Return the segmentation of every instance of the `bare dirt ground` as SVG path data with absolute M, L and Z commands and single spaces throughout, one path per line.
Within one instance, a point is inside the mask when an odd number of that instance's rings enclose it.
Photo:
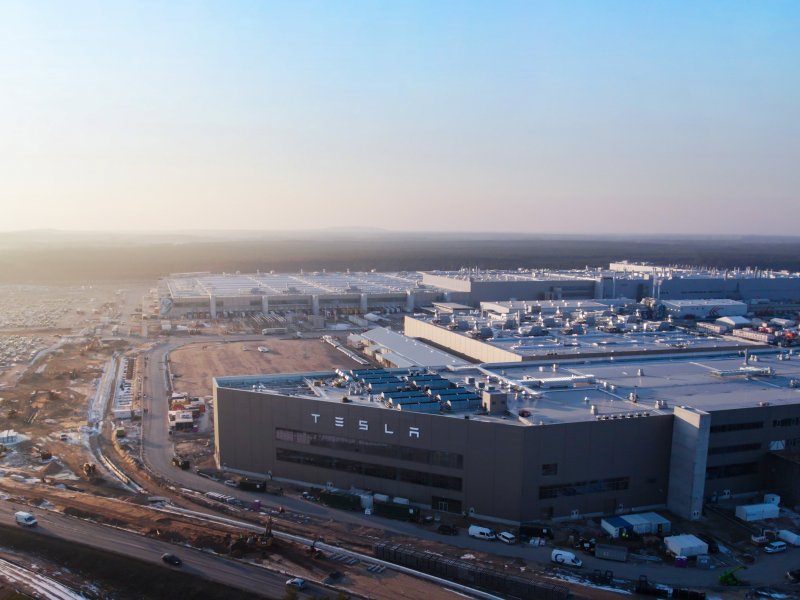
M 256 342 L 209 343 L 199 342 L 181 348 L 170 353 L 170 365 L 174 377 L 173 384 L 176 391 L 188 393 L 192 396 L 211 396 L 211 379 L 216 376 L 248 375 L 330 370 L 337 368 L 358 368 L 358 364 L 331 346 L 319 340 L 283 339 L 276 337 L 265 337 L 262 341 Z M 258 346 L 268 347 L 269 352 L 258 352 Z

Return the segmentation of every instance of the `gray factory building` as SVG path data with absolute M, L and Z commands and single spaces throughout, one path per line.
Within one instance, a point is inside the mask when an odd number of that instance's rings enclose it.
M 636 300 L 648 297 L 666 300 L 713 299 L 724 298 L 743 301 L 749 304 L 800 307 L 800 277 L 795 274 L 754 271 L 719 272 L 701 269 L 673 269 L 649 266 L 638 270 L 628 263 L 612 263 L 610 270 L 594 269 L 553 271 L 547 270 L 477 270 L 383 273 L 332 273 L 322 272 L 285 274 L 268 273 L 238 274 L 187 273 L 171 275 L 160 283 L 160 316 L 164 318 L 215 318 L 274 312 L 318 315 L 334 311 L 340 314 L 357 314 L 382 310 L 411 312 L 439 301 L 477 306 L 482 302 L 514 299 L 532 301 L 630 298 Z
M 402 497 L 437 510 L 478 515 L 510 522 L 606 514 L 665 507 L 686 518 L 699 519 L 703 502 L 715 497 L 756 493 L 767 485 L 765 463 L 771 454 L 800 446 L 800 363 L 772 353 L 761 354 L 755 363 L 734 354 L 711 353 L 687 358 L 578 361 L 542 364 L 505 365 L 502 369 L 471 367 L 456 371 L 375 370 L 215 378 L 216 459 L 220 467 L 243 473 L 272 476 L 311 485 L 363 490 Z
M 359 314 L 383 310 L 410 312 L 416 307 L 425 306 L 441 298 L 442 291 L 423 287 L 420 276 L 416 272 L 386 273 L 367 272 L 339 273 L 313 272 L 289 274 L 264 273 L 246 274 L 221 274 L 199 273 L 174 274 L 160 282 L 160 316 L 164 318 L 225 318 L 272 312 L 281 314 L 292 313 L 319 315 L 334 311 L 339 314 Z
M 715 299 L 723 298 L 742 301 L 749 304 L 768 303 L 779 305 L 800 305 L 800 276 L 794 273 L 742 270 L 722 271 L 700 268 L 687 268 L 681 269 L 629 263 L 611 263 L 609 269 L 593 269 L 554 271 L 546 270 L 521 270 L 513 271 L 491 270 L 435 271 L 421 273 L 423 284 L 444 290 L 446 299 L 476 306 L 481 302 L 513 299 L 522 300 L 559 300 L 631 298 L 637 300 L 647 297 L 665 300 Z

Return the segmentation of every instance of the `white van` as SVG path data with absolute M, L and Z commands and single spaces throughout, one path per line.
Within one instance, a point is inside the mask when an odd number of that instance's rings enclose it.
M 554 549 L 551 554 L 551 561 L 555 563 L 567 566 L 582 567 L 582 562 L 574 553 L 564 550 Z
M 483 527 L 476 525 L 470 525 L 468 531 L 468 535 L 479 539 L 492 540 L 496 540 L 497 537 L 494 531 L 488 528 Z
M 783 541 L 774 541 L 767 544 L 763 547 L 763 551 L 769 554 L 783 552 L 787 551 L 787 544 Z
M 516 536 L 509 532 L 504 531 L 497 534 L 497 539 L 502 542 L 511 545 L 516 544 L 517 541 Z
M 19 511 L 15 513 L 16 522 L 21 525 L 31 527 L 35 526 L 39 523 L 37 520 L 30 512 Z

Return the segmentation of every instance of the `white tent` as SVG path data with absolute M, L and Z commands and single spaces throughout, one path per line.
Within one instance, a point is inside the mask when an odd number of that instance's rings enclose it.
M 688 557 L 700 555 L 708 553 L 708 545 L 694 535 L 686 534 L 663 538 L 664 542 L 668 550 L 677 556 L 683 556 Z

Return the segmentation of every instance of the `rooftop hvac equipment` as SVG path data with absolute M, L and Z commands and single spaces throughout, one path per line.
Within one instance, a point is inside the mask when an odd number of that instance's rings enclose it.
M 771 367 L 766 367 L 742 366 L 737 369 L 723 370 L 714 370 L 710 372 L 712 375 L 723 378 L 728 377 L 746 376 L 759 377 L 773 377 L 775 372 Z

